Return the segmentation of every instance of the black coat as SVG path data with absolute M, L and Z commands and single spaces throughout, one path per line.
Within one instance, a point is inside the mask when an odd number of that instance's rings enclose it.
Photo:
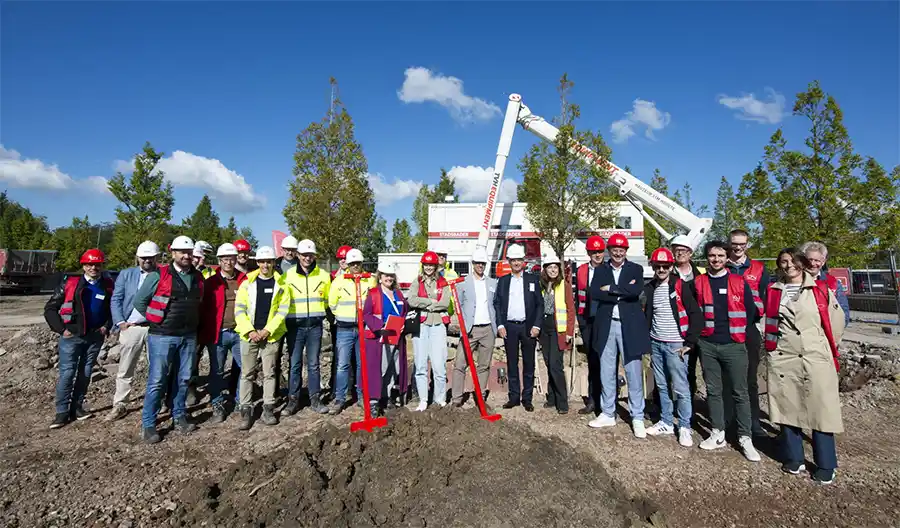
M 65 300 L 65 287 L 70 275 L 64 275 L 61 282 L 45 305 L 44 312 L 45 321 L 53 332 L 61 334 L 66 330 L 77 336 L 84 336 L 86 332 L 83 300 L 82 293 L 88 283 L 82 274 L 76 288 L 73 301 L 73 307 L 72 322 L 64 323 L 59 312 Z M 114 285 L 111 279 L 104 273 L 100 280 L 107 292 L 103 304 L 103 308 L 106 318 L 103 326 L 109 331 L 112 326 L 112 318 L 110 304 Z
M 650 352 L 649 332 L 640 299 L 644 288 L 643 267 L 635 263 L 626 260 L 617 283 L 613 281 L 612 267 L 609 261 L 605 262 L 596 273 L 590 285 L 591 312 L 593 316 L 592 333 L 592 345 L 599 353 L 604 349 L 610 332 L 613 309 L 618 304 L 625 360 L 637 359 Z M 599 288 L 606 285 L 610 286 L 609 291 L 603 291 Z
M 705 323 L 704 318 L 694 293 L 691 282 L 682 284 L 682 302 L 689 318 L 689 327 L 684 340 L 685 346 L 693 346 L 698 342 L 701 331 Z M 644 295 L 646 304 L 644 308 L 648 329 L 652 329 L 652 325 L 654 310 L 653 305 L 654 293 L 658 283 L 656 278 L 645 286 Z M 669 278 L 669 299 L 674 319 L 678 323 L 676 300 L 674 296 L 676 283 L 679 279 L 673 273 Z
M 534 327 L 541 328 L 544 306 L 539 279 L 538 275 L 522 272 L 525 310 L 526 314 L 526 326 L 529 329 Z M 497 326 L 507 326 L 507 313 L 511 280 L 511 275 L 505 275 L 499 279 L 494 297 L 494 307 L 496 315 Z

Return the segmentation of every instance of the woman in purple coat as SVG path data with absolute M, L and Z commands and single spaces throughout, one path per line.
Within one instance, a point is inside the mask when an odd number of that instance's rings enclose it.
M 407 309 L 405 299 L 397 287 L 395 266 L 391 263 L 379 263 L 376 279 L 377 286 L 369 290 L 364 304 L 363 313 L 365 344 L 370 412 L 374 417 L 380 413 L 379 400 L 385 401 L 388 408 L 395 407 L 394 390 L 399 396 L 401 401 L 405 401 L 408 381 L 405 338 L 401 337 L 397 345 L 388 344 L 387 339 L 382 342 L 382 331 L 389 316 L 395 316 L 404 321 Z

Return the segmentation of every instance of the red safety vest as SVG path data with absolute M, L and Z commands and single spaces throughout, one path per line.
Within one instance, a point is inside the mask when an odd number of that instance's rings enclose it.
M 372 301 L 373 311 L 373 316 L 379 319 L 383 319 L 383 297 L 380 285 L 369 290 L 368 294 Z M 364 331 L 364 337 L 367 339 L 374 339 L 377 337 L 372 330 L 365 326 Z M 402 305 L 405 301 L 402 293 L 398 290 L 397 292 L 400 298 L 397 306 L 402 310 Z
M 584 263 L 578 267 L 576 276 L 577 300 L 578 305 L 577 310 L 577 315 L 584 315 L 587 301 L 587 290 L 589 286 L 588 281 L 588 272 L 590 268 L 590 263 Z
M 173 279 L 170 265 L 160 269 L 160 278 L 156 289 L 147 307 L 145 316 L 148 321 L 155 324 L 161 324 L 164 318 L 167 307 L 171 296 Z M 203 298 L 204 282 L 202 275 L 193 269 L 194 278 L 200 289 L 199 293 L 201 299 Z
M 59 310 L 59 314 L 63 323 L 68 325 L 72 322 L 74 315 L 74 304 L 77 287 L 82 277 L 83 276 L 71 276 L 67 278 L 64 288 L 64 301 Z M 101 284 L 106 293 L 107 298 L 111 297 L 114 287 L 114 283 L 109 279 L 105 277 L 101 279 Z M 82 318 L 83 332 L 87 331 L 86 325 L 87 319 L 84 315 Z
M 764 269 L 764 264 L 760 261 L 756 261 L 751 259 L 749 268 L 747 270 L 743 275 L 743 277 L 749 285 L 752 293 L 754 302 L 758 311 L 761 313 L 765 310 L 760 295 L 760 283 Z
M 729 332 L 733 341 L 739 343 L 746 343 L 746 327 L 748 323 L 746 309 L 744 303 L 744 287 L 745 281 L 742 276 L 728 273 L 727 297 Z M 694 279 L 694 284 L 697 291 L 698 302 L 703 311 L 705 319 L 705 325 L 700 336 L 709 336 L 713 334 L 715 329 L 715 321 L 713 295 L 708 275 L 704 273 Z
M 677 311 L 677 318 L 680 330 L 681 337 L 686 337 L 689 326 L 689 318 L 685 307 L 683 303 L 682 293 L 684 282 L 682 279 L 678 278 L 675 283 L 674 288 L 676 295 L 675 299 Z
M 437 301 L 441 301 L 443 288 L 448 286 L 447 282 L 442 276 L 438 276 L 436 285 L 437 291 Z M 421 276 L 419 280 L 418 297 L 427 298 L 427 294 L 425 290 L 424 283 Z M 450 324 L 450 314 L 444 313 L 441 318 L 443 324 Z M 428 315 L 423 312 L 419 320 L 424 323 Z
M 773 351 L 777 349 L 777 343 L 779 335 L 780 307 L 783 290 L 773 288 L 769 286 L 768 290 L 765 329 L 765 347 L 767 351 Z M 816 286 L 813 291 L 822 326 L 832 353 L 835 368 L 839 371 L 839 351 L 834 339 L 828 309 L 829 298 L 826 290 L 829 286 L 827 281 L 816 280 Z
M 825 281 L 827 286 L 832 292 L 836 294 L 838 289 L 838 281 L 835 277 L 831 275 L 826 273 L 826 277 Z

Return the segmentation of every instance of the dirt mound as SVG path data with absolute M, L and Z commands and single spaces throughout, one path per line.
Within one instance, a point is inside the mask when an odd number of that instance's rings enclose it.
M 31 385 L 39 385 L 43 390 L 45 378 L 51 377 L 54 373 L 51 369 L 57 363 L 58 343 L 59 336 L 51 331 L 45 326 L 36 325 L 17 330 L 14 334 L 3 340 L 0 350 L 0 395 L 4 396 L 13 391 L 27 390 Z
M 390 418 L 389 426 L 377 432 L 350 434 L 348 430 L 328 427 L 295 445 L 260 459 L 240 462 L 214 480 L 187 484 L 181 495 L 180 506 L 173 514 L 182 525 L 233 526 L 467 526 L 642 526 L 652 517 L 656 526 L 663 524 L 651 504 L 625 499 L 604 469 L 586 455 L 574 451 L 560 440 L 539 436 L 523 426 L 502 421 L 494 424 L 480 420 L 474 413 L 445 410 L 425 413 L 402 412 Z

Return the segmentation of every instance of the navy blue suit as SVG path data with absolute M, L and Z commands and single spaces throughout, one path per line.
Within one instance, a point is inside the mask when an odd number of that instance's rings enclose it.
M 509 403 L 530 405 L 532 401 L 534 380 L 536 339 L 530 336 L 531 328 L 540 328 L 543 318 L 544 306 L 539 277 L 533 274 L 522 272 L 522 279 L 525 313 L 525 321 L 509 321 L 508 316 L 508 308 L 510 295 L 511 275 L 505 275 L 498 280 L 496 293 L 493 300 L 498 329 L 503 326 L 506 331 L 504 346 L 506 354 L 508 371 L 508 387 Z M 521 349 L 523 371 L 521 387 L 519 377 L 519 349 Z

